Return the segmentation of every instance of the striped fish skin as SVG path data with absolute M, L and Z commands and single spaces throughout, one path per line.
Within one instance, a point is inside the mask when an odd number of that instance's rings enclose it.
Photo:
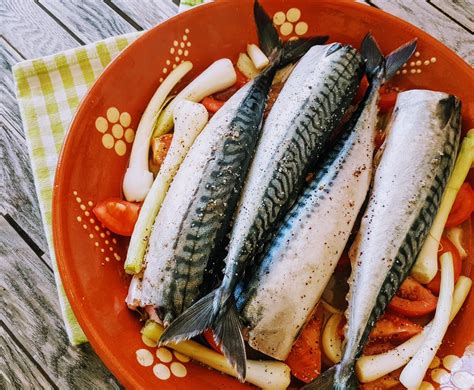
M 367 99 L 362 103 L 363 108 L 358 115 L 354 126 L 345 131 L 320 167 L 316 176 L 288 214 L 271 243 L 263 258 L 262 263 L 240 298 L 245 301 L 241 314 L 249 329 L 249 345 L 255 349 L 279 360 L 285 360 L 289 353 L 300 331 L 304 326 L 321 296 L 348 240 L 355 221 L 368 192 L 372 175 L 372 160 L 374 152 L 374 141 L 377 119 L 379 88 L 379 83 L 372 85 Z
M 250 266 L 257 253 L 261 252 L 277 224 L 281 222 L 285 213 L 296 199 L 304 184 L 305 179 L 310 167 L 322 154 L 332 130 L 337 126 L 355 94 L 362 76 L 364 65 L 362 58 L 357 50 L 347 45 L 333 44 L 322 46 L 316 46 L 307 52 L 297 65 L 285 84 L 269 114 L 262 131 L 262 135 L 246 181 L 231 234 L 224 276 L 220 291 L 220 302 L 224 302 L 232 295 L 236 285 L 241 279 L 246 266 Z
M 353 268 L 350 280 L 350 290 L 347 298 L 349 305 L 346 313 L 347 321 L 345 350 L 341 363 L 337 368 L 333 388 L 341 389 L 346 388 L 352 374 L 354 361 L 360 354 L 374 323 L 379 318 L 409 272 L 428 233 L 439 205 L 444 188 L 451 172 L 457 152 L 460 134 L 460 101 L 453 96 L 443 93 L 424 90 L 410 90 L 399 94 L 388 131 L 388 137 L 383 155 L 375 174 L 373 189 L 360 228 L 350 252 Z
M 146 258 L 146 267 L 141 288 L 141 306 L 152 305 L 156 308 L 165 325 L 169 324 L 174 318 L 191 305 L 200 294 L 206 269 L 229 227 L 230 218 L 235 207 L 252 154 L 260 133 L 262 117 L 268 92 L 275 72 L 275 67 L 271 66 L 265 72 L 234 95 L 214 116 L 198 137 L 188 153 L 172 183 L 154 225 Z

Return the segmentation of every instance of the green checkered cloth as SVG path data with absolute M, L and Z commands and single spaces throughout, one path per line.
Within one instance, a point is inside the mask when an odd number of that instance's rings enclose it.
M 76 109 L 88 90 L 104 69 L 122 50 L 138 37 L 142 33 L 133 33 L 127 35 L 111 38 L 92 44 L 46 57 L 22 62 L 15 65 L 13 69 L 17 96 L 30 156 L 35 184 L 56 282 L 58 289 L 59 300 L 69 340 L 74 345 L 86 342 L 87 339 L 79 325 L 65 295 L 58 271 L 52 242 L 52 198 L 54 177 L 59 153 L 69 126 Z

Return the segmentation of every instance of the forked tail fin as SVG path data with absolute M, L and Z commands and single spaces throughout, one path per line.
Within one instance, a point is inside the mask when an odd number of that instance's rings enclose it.
M 302 387 L 301 390 L 348 390 L 355 390 L 359 387 L 357 379 L 353 369 L 353 367 L 344 369 L 339 364 L 330 368 L 310 383 Z
M 417 42 L 416 38 L 406 43 L 393 51 L 385 57 L 383 55 L 380 48 L 371 33 L 368 33 L 362 42 L 361 47 L 361 52 L 366 61 L 366 72 L 370 82 L 375 78 L 381 78 L 383 83 L 390 80 L 402 66 L 412 56 L 416 49 Z

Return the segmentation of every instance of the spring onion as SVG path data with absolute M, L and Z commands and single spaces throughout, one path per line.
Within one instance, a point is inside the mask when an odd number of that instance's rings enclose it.
M 465 248 L 464 248 L 462 243 L 463 235 L 463 230 L 462 228 L 458 226 L 459 227 L 455 227 L 447 229 L 447 234 L 446 234 L 448 238 L 453 244 L 456 248 L 462 258 L 463 258 L 467 257 L 467 253 Z
M 424 327 L 423 331 L 396 347 L 384 353 L 368 356 L 363 356 L 359 358 L 356 364 L 356 373 L 359 380 L 363 383 L 374 381 L 393 371 L 398 369 L 406 364 L 416 353 L 420 348 L 432 325 L 432 321 Z M 464 303 L 470 291 L 472 284 L 472 280 L 465 276 L 460 276 L 455 286 L 453 295 L 452 304 L 449 320 L 450 323 L 454 319 Z
M 436 312 L 430 328 L 420 348 L 403 370 L 400 375 L 400 382 L 409 389 L 417 390 L 421 384 L 430 364 L 437 352 L 440 346 L 449 325 L 449 321 L 452 305 L 454 285 L 454 275 L 453 258 L 451 253 L 447 252 L 441 256 L 440 260 L 441 268 L 441 281 L 440 292 Z
M 123 181 L 123 192 L 127 201 L 140 202 L 144 200 L 153 182 L 153 173 L 149 171 L 148 160 L 149 145 L 154 126 L 167 97 L 180 80 L 192 69 L 192 63 L 187 60 L 175 68 L 169 75 L 160 85 L 151 99 L 142 116 L 138 127 L 132 149 L 128 168 Z
M 248 44 L 247 47 L 247 53 L 254 65 L 257 70 L 261 70 L 265 68 L 269 64 L 269 60 L 265 54 L 263 52 L 257 45 L 253 44 Z
M 337 332 L 339 324 L 343 318 L 342 314 L 335 313 L 331 315 L 326 324 L 323 331 L 322 338 L 322 347 L 324 353 L 332 363 L 336 364 L 341 360 L 342 354 L 342 341 L 338 335 Z
M 282 390 L 287 388 L 290 383 L 290 369 L 286 364 L 276 361 L 263 361 L 247 360 L 247 371 L 246 382 L 250 383 L 263 389 L 269 389 Z M 208 348 L 192 340 L 188 340 L 177 344 L 171 343 L 166 346 L 171 348 L 197 361 L 217 370 L 237 378 L 237 374 L 233 367 L 229 364 L 223 355 Z M 162 326 L 152 321 L 147 321 L 141 333 L 149 339 L 157 342 L 160 338 L 164 330 Z
M 175 105 L 174 112 L 174 120 L 175 126 L 173 138 L 170 147 L 156 178 L 144 202 L 132 235 L 124 266 L 127 273 L 131 274 L 135 274 L 141 271 L 145 253 L 148 244 L 148 240 L 153 224 L 173 178 L 195 139 L 207 123 L 208 119 L 208 115 L 207 111 L 203 105 L 185 100 L 181 100 Z
M 235 70 L 231 61 L 227 57 L 214 62 L 205 70 L 184 88 L 167 107 L 165 107 L 158 119 L 153 133 L 153 137 L 158 137 L 169 132 L 173 126 L 173 113 L 174 107 L 180 100 L 189 100 L 193 102 L 200 102 L 203 98 L 226 89 L 235 84 L 237 77 Z
M 260 73 L 248 55 L 244 53 L 240 53 L 236 65 L 239 71 L 245 76 L 249 79 L 253 79 L 254 78 Z
M 471 129 L 463 140 L 453 171 L 448 182 L 440 204 L 439 209 L 434 220 L 429 234 L 419 254 L 415 264 L 412 269 L 411 274 L 417 281 L 424 284 L 429 283 L 435 276 L 438 270 L 438 265 L 437 256 L 439 244 L 447 219 L 457 194 L 467 175 L 474 161 L 474 129 Z

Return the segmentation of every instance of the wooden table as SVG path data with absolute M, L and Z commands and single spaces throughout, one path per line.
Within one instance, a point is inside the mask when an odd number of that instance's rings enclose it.
M 112 36 L 149 28 L 176 13 L 178 0 L 0 0 L 0 90 L 1 102 L 0 125 L 2 132 L 0 138 L 0 191 L 1 321 L 0 363 L 1 367 L 0 388 L 71 388 L 84 389 L 119 388 L 120 384 L 107 369 L 88 344 L 77 347 L 69 346 L 60 314 L 55 285 L 37 200 L 21 121 L 15 96 L 11 68 L 16 62 L 50 54 Z M 474 64 L 474 0 L 372 0 L 366 2 L 368 6 L 379 7 L 420 27 L 453 49 L 469 63 Z

